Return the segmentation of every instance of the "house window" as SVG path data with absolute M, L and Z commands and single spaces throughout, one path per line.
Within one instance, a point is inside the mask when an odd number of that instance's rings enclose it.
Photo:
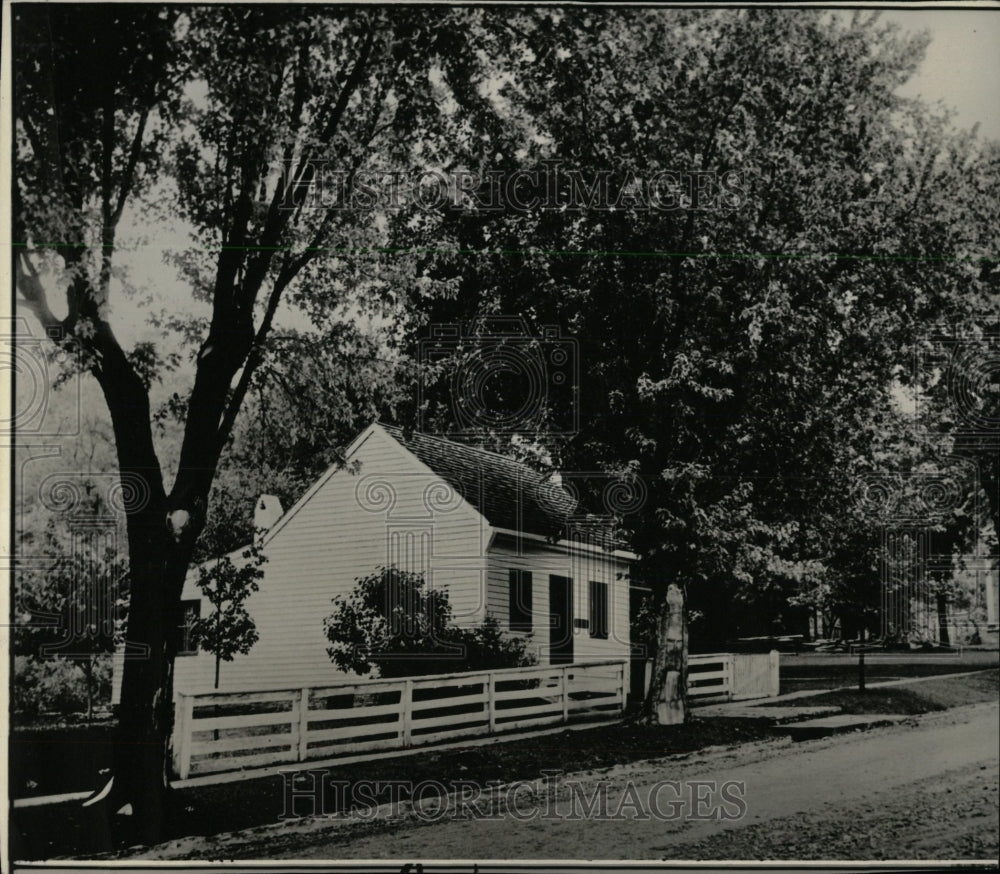
M 200 617 L 200 599 L 181 601 L 183 619 L 180 625 L 180 639 L 178 647 L 178 655 L 197 655 L 198 649 L 192 639 L 192 631 L 194 622 Z
M 608 585 L 602 582 L 590 581 L 590 637 L 607 639 L 608 635 Z
M 532 627 L 532 572 L 511 569 L 509 573 L 509 626 L 511 631 L 530 631 Z

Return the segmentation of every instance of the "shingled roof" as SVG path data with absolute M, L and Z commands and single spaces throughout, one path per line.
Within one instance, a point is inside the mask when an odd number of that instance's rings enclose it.
M 557 477 L 537 471 L 525 464 L 500 454 L 435 436 L 416 432 L 405 434 L 401 428 L 382 424 L 382 428 L 424 464 L 459 492 L 493 527 L 550 537 L 562 538 L 566 536 L 568 520 L 578 524 L 589 516 L 560 483 Z M 611 546 L 610 532 L 604 530 L 597 539 Z

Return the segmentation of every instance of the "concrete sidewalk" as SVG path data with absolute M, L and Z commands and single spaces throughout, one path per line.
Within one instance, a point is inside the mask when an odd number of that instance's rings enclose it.
M 819 717 L 839 713 L 841 709 L 838 705 L 810 706 L 775 706 L 774 703 L 780 698 L 767 698 L 758 700 L 733 702 L 692 708 L 691 715 L 718 718 L 766 719 L 776 724 L 802 719 Z

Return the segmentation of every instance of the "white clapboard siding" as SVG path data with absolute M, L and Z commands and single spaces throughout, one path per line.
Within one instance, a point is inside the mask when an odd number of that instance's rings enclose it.
M 590 581 L 603 582 L 608 585 L 608 637 L 604 639 L 591 637 L 589 628 L 574 628 L 574 661 L 629 658 L 630 646 L 629 563 L 607 552 L 597 555 L 571 552 L 561 547 L 533 540 L 498 535 L 489 553 L 487 591 L 487 608 L 506 629 L 509 623 L 509 570 L 514 569 L 530 571 L 532 575 L 532 632 L 528 635 L 530 652 L 542 663 L 548 663 L 550 638 L 549 611 L 549 575 L 569 577 L 573 580 L 573 607 L 574 619 L 590 620 Z
M 448 486 L 382 430 L 374 426 L 352 453 L 349 461 L 361 464 L 357 473 L 347 468 L 333 472 L 301 503 L 293 508 L 264 546 L 268 558 L 258 592 L 246 601 L 260 636 L 250 653 L 222 665 L 219 690 L 331 683 L 343 677 L 329 659 L 322 621 L 332 611 L 332 597 L 352 591 L 358 577 L 394 560 L 411 571 L 424 570 L 428 585 L 447 590 L 456 623 L 478 624 L 484 614 L 485 557 L 488 529 L 482 517 L 470 506 L 461 501 L 428 508 L 427 493 L 447 494 Z M 206 691 L 214 687 L 214 660 L 209 654 L 177 658 L 175 687 L 180 692 Z M 185 596 L 197 597 L 196 588 Z

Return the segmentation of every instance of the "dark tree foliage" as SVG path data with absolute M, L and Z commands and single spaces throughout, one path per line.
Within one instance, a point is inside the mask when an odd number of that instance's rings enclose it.
M 695 644 L 717 647 L 733 636 L 759 631 L 752 614 L 770 613 L 802 584 L 795 562 L 820 562 L 848 634 L 878 620 L 881 522 L 863 509 L 866 476 L 914 471 L 922 464 L 950 470 L 946 446 L 913 447 L 914 422 L 899 397 L 913 379 L 914 354 L 933 325 L 978 332 L 998 316 L 995 258 L 1000 214 L 1000 146 L 952 127 L 946 114 L 895 94 L 921 63 L 927 37 L 905 38 L 875 15 L 765 10 L 672 11 L 564 9 L 523 11 L 507 20 L 523 36 L 523 51 L 508 54 L 500 96 L 489 106 L 455 87 L 463 123 L 480 134 L 453 165 L 540 173 L 522 184 L 520 197 L 544 202 L 555 167 L 575 173 L 588 185 L 604 184 L 604 205 L 563 209 L 454 210 L 441 219 L 453 250 L 477 255 L 439 260 L 431 274 L 458 283 L 458 294 L 431 301 L 429 322 L 471 325 L 489 315 L 522 316 L 534 333 L 552 324 L 577 341 L 581 365 L 578 432 L 558 440 L 566 411 L 551 407 L 536 431 L 563 470 L 616 472 L 641 477 L 647 488 L 646 506 L 623 521 L 628 539 L 643 558 L 638 573 L 662 595 L 670 581 L 686 588 Z M 454 425 L 455 406 L 476 400 L 455 396 L 456 376 L 476 353 L 475 339 L 427 378 L 441 374 L 429 408 L 413 415 L 445 430 Z M 630 187 L 665 171 L 677 174 L 676 199 L 670 209 L 645 209 Z M 969 440 L 996 516 L 995 429 Z M 484 428 L 478 439 L 493 446 L 509 439 L 503 428 Z M 981 418 L 996 396 L 986 379 L 978 390 Z M 427 333 L 413 332 L 414 355 Z

